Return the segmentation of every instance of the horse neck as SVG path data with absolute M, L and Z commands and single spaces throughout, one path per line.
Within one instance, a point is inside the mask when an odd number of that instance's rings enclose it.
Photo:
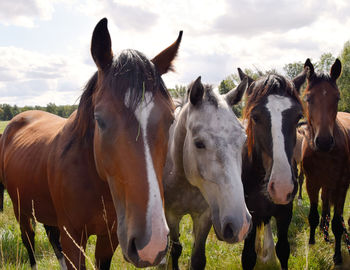
M 63 154 L 64 155 L 70 151 L 73 147 L 79 147 L 79 152 L 78 150 L 79 155 L 85 155 L 85 158 L 87 158 L 89 163 L 95 164 L 94 160 L 93 141 L 93 130 L 90 130 L 94 127 L 88 127 L 84 132 L 78 129 L 77 128 L 77 111 L 74 111 L 71 115 L 67 120 L 64 127 L 65 140 L 67 141 L 64 147 Z
M 246 143 L 242 151 L 242 180 L 246 191 L 246 185 L 249 190 L 249 186 L 254 182 L 254 184 L 259 184 L 263 182 L 265 174 L 265 170 L 263 165 L 262 154 L 260 150 L 254 145 L 252 151 L 252 152 L 249 156 L 248 152 L 248 148 Z
M 184 148 L 184 144 L 187 131 L 186 130 L 186 123 L 188 110 L 186 105 L 186 107 L 181 110 L 176 116 L 176 119 L 170 135 L 169 152 L 173 165 L 173 172 L 178 175 L 185 176 L 183 162 Z

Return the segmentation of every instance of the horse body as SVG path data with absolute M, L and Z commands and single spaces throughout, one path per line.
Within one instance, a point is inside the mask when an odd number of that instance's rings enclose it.
M 42 192 L 42 190 L 48 190 L 47 165 L 51 149 L 50 144 L 54 140 L 58 130 L 62 128 L 65 122 L 64 119 L 45 112 L 37 111 L 31 112 L 25 112 L 14 117 L 5 130 L 2 140 L 2 170 L 4 177 L 4 183 L 13 201 L 13 205 L 17 216 L 19 212 L 23 215 L 32 216 L 33 212 L 33 204 L 35 207 L 35 216 L 48 225 L 53 225 L 57 223 L 57 219 L 55 213 L 53 203 L 49 192 Z M 41 189 L 33 189 L 32 185 L 44 187 Z
M 306 74 L 302 73 L 291 82 L 279 75 L 272 74 L 255 81 L 249 77 L 250 85 L 247 91 L 247 103 L 244 116 L 247 121 L 247 130 L 248 138 L 243 150 L 242 167 L 242 178 L 247 206 L 252 215 L 253 227 L 245 241 L 242 256 L 242 263 L 243 269 L 253 269 L 256 263 L 257 256 L 256 249 L 256 239 L 260 236 L 259 229 L 268 224 L 272 216 L 276 218 L 278 241 L 276 245 L 276 253 L 283 269 L 287 269 L 290 250 L 288 239 L 288 228 L 291 221 L 293 201 L 297 188 L 293 165 L 293 152 L 295 147 L 297 123 L 302 116 L 302 108 L 298 92 L 305 79 Z M 241 79 L 247 76 L 239 69 Z M 270 246 L 273 246 L 273 240 L 270 239 Z M 269 236 L 269 232 L 264 235 Z
M 333 258 L 335 264 L 342 264 L 341 247 L 341 237 L 344 230 L 342 217 L 346 194 L 350 183 L 350 170 L 349 166 L 350 156 L 350 114 L 341 112 L 337 112 L 338 102 L 340 95 L 336 82 L 341 72 L 341 63 L 337 58 L 329 74 L 318 74 L 314 72 L 314 67 L 308 58 L 305 63 L 304 68 L 307 73 L 308 85 L 305 91 L 305 96 L 307 104 L 308 132 L 307 143 L 304 144 L 303 151 L 303 168 L 306 178 L 306 186 L 310 201 L 310 210 L 309 215 L 310 233 L 309 244 L 315 244 L 315 230 L 319 222 L 318 206 L 319 192 L 322 189 L 321 197 L 322 201 L 322 216 L 320 226 L 324 233 L 325 240 L 329 242 L 328 231 L 330 216 L 330 208 L 334 205 L 334 213 L 332 221 L 332 230 L 335 236 L 335 252 Z
M 111 43 L 106 19 L 102 19 L 95 28 L 92 39 L 91 52 L 98 69 L 87 84 L 80 101 L 78 109 L 67 120 L 44 112 L 30 111 L 18 115 L 9 124 L 0 140 L 1 179 L 9 193 L 15 210 L 16 217 L 20 224 L 23 242 L 28 251 L 32 268 L 36 269 L 34 254 L 34 231 L 29 219 L 33 218 L 43 223 L 62 268 L 75 269 L 85 269 L 85 260 L 80 249 L 85 249 L 89 235 L 96 234 L 97 239 L 95 254 L 97 268 L 108 269 L 115 249 L 120 243 L 125 258 L 137 266 L 142 267 L 158 264 L 166 252 L 168 230 L 163 209 L 163 197 L 161 177 L 166 157 L 169 128 L 173 120 L 173 105 L 170 97 L 160 76 L 172 68 L 171 64 L 177 53 L 182 35 L 181 31 L 176 42 L 163 51 L 151 61 L 138 51 L 126 50 L 114 58 L 111 49 Z M 63 258 L 62 249 L 66 256 L 67 262 Z
M 231 243 L 243 240 L 250 227 L 250 216 L 245 205 L 240 177 L 241 165 L 241 150 L 245 137 L 244 131 L 230 107 L 239 101 L 247 85 L 247 81 L 243 82 L 234 90 L 223 96 L 216 95 L 209 86 L 203 86 L 199 78 L 189 88 L 189 100 L 178 113 L 175 121 L 170 130 L 169 150 L 163 176 L 166 218 L 170 229 L 170 235 L 172 242 L 172 269 L 178 269 L 178 261 L 182 248 L 179 242 L 179 224 L 182 217 L 186 214 L 190 214 L 193 221 L 194 246 L 192 251 L 191 264 L 191 269 L 204 269 L 206 264 L 205 251 L 205 242 L 210 229 L 213 223 L 217 236 L 221 239 Z

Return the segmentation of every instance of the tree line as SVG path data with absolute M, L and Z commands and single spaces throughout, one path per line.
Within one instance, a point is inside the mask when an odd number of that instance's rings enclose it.
M 350 41 L 346 41 L 339 55 L 335 56 L 330 53 L 323 53 L 318 60 L 312 59 L 311 60 L 317 72 L 329 73 L 330 69 L 336 58 L 339 58 L 342 64 L 342 73 L 337 82 L 341 97 L 338 106 L 338 110 L 341 111 L 350 112 Z M 229 75 L 221 81 L 218 87 L 220 94 L 226 93 L 237 86 L 240 81 L 239 77 L 236 71 L 234 73 Z M 303 71 L 304 65 L 306 58 L 302 61 L 292 62 L 284 65 L 283 70 L 284 75 L 291 79 L 295 77 L 301 72 Z M 266 70 L 260 70 L 257 68 L 252 69 L 247 67 L 244 72 L 254 79 L 256 79 L 262 76 L 272 73 L 278 73 L 276 69 Z M 183 94 L 185 95 L 186 91 L 186 87 L 177 85 L 174 89 L 169 89 L 172 96 L 178 99 Z M 239 117 L 242 115 L 242 102 L 232 108 Z M 305 89 L 305 84 L 302 89 Z
M 72 112 L 77 109 L 78 105 L 55 105 L 54 103 L 50 103 L 46 105 L 48 106 L 29 106 L 19 107 L 16 105 L 10 106 L 12 105 L 6 104 L 0 104 L 0 120 L 2 121 L 6 121 L 10 120 L 16 115 L 22 112 L 30 110 L 40 110 L 52 113 L 65 118 L 69 117 Z
M 336 58 L 339 58 L 342 64 L 342 73 L 337 83 L 341 96 L 338 106 L 338 110 L 341 111 L 350 112 L 350 41 L 346 41 L 339 55 L 335 56 L 330 53 L 323 53 L 318 60 L 311 59 L 315 67 L 315 70 L 319 72 L 328 73 Z M 72 112 L 77 109 L 77 105 L 55 105 L 54 103 L 50 103 L 45 106 L 29 106 L 19 107 L 16 105 L 12 106 L 8 104 L 0 104 L 0 120 L 5 121 L 9 120 L 19 113 L 29 110 L 41 110 L 49 112 L 65 118 L 69 117 Z M 236 71 L 234 73 L 229 75 L 221 81 L 218 87 L 220 94 L 226 93 L 238 85 L 240 80 Z M 283 68 L 284 75 L 291 79 L 298 75 L 303 69 L 304 63 L 306 59 L 303 59 L 303 61 L 299 61 L 286 64 Z M 276 69 L 266 70 L 265 71 L 257 69 L 245 68 L 244 72 L 254 79 L 256 79 L 264 75 L 272 73 L 276 73 Z M 175 88 L 170 88 L 169 91 L 173 98 L 181 99 L 186 95 L 187 87 L 176 84 Z M 241 117 L 242 111 L 242 102 L 233 108 L 237 116 Z

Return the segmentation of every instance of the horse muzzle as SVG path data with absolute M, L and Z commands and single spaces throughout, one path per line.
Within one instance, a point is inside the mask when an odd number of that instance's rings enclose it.
M 329 135 L 330 136 L 317 136 L 314 141 L 314 142 L 316 149 L 317 150 L 323 152 L 327 152 L 331 151 L 334 147 L 335 145 L 335 141 L 333 136 Z
M 127 247 L 126 254 L 124 254 L 124 258 L 129 262 L 135 265 L 136 267 L 141 268 L 153 266 L 158 265 L 167 253 L 168 245 L 168 237 L 167 237 L 165 245 L 161 243 L 156 244 L 152 243 L 149 244 L 143 248 L 138 249 L 137 241 L 135 238 L 129 239 Z M 159 247 L 163 245 L 165 247 Z

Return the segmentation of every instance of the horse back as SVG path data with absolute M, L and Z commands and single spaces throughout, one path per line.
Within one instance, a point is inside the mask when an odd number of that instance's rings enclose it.
M 2 180 L 12 200 L 15 210 L 27 216 L 32 216 L 34 207 L 34 214 L 38 220 L 49 225 L 55 223 L 54 211 L 48 187 L 47 176 L 47 163 L 51 147 L 55 137 L 65 122 L 65 119 L 46 112 L 38 111 L 27 111 L 16 116 L 12 119 L 6 128 L 1 138 L 1 148 L 0 155 Z
M 349 143 L 350 141 L 350 113 L 344 112 L 338 112 L 337 117 L 337 118 L 344 128 L 344 133 Z M 350 143 L 347 144 L 350 145 Z

